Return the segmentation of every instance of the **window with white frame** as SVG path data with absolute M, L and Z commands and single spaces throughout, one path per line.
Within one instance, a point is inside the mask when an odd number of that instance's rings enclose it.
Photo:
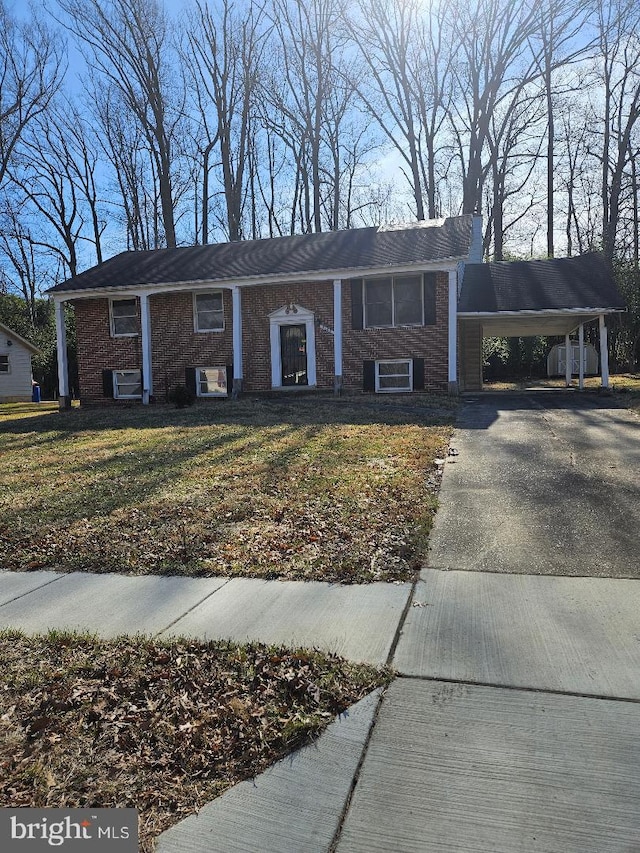
M 365 279 L 363 283 L 364 293 L 364 310 L 365 327 L 370 328 L 424 325 L 424 300 L 422 275 L 417 275 L 406 275 L 374 279 Z
M 137 300 L 134 296 L 134 298 L 111 300 L 110 305 L 111 333 L 113 337 L 128 336 L 134 336 L 138 334 L 138 323 Z
M 6 374 L 10 373 L 10 363 L 8 354 L 0 354 L 0 374 Z
M 224 330 L 224 321 L 223 296 L 222 291 L 213 291 L 211 292 L 194 294 L 194 317 L 195 331 L 200 332 L 220 331 Z
M 196 392 L 198 397 L 222 396 L 226 396 L 228 392 L 227 383 L 227 371 L 226 366 L 215 366 L 213 367 L 204 367 L 196 368 Z
M 141 370 L 115 370 L 113 373 L 113 384 L 114 398 L 119 399 L 137 399 L 142 397 L 142 391 Z
M 380 360 L 375 362 L 375 389 L 377 393 L 393 392 L 412 391 L 413 387 L 413 362 L 410 358 L 400 360 Z

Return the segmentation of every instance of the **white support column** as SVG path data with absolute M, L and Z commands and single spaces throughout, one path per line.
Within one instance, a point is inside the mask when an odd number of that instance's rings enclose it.
M 153 392 L 152 383 L 151 329 L 149 305 L 149 296 L 146 292 L 139 295 L 140 303 L 141 332 L 142 368 L 142 401 L 143 405 L 148 405 Z
M 566 387 L 571 386 L 572 368 L 572 354 L 570 336 L 568 332 L 565 336 L 565 377 Z
M 579 389 L 584 390 L 584 324 L 581 323 L 579 327 Z
M 334 392 L 339 395 L 342 391 L 343 371 L 342 329 L 342 281 L 339 279 L 333 281 L 334 300 Z
M 55 316 L 57 348 L 58 380 L 58 387 L 59 405 L 61 409 L 66 408 L 70 408 L 71 402 L 69 393 L 68 372 L 67 341 L 64 314 L 64 302 L 55 300 Z
M 603 388 L 609 388 L 609 373 L 608 350 L 608 334 L 604 315 L 599 315 L 599 330 L 600 352 L 601 376 L 601 384 Z
M 448 293 L 448 375 L 449 393 L 454 394 L 458 394 L 457 367 L 457 275 L 456 270 L 449 270 Z
M 232 396 L 236 400 L 242 390 L 243 370 L 242 329 L 241 290 L 237 285 L 231 288 L 232 292 L 232 323 L 233 345 L 233 383 Z

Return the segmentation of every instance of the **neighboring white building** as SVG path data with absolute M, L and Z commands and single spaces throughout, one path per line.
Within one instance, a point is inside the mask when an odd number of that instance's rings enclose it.
M 6 326 L 0 322 L 0 402 L 30 402 L 32 398 L 32 373 L 31 356 L 40 353 L 36 347 Z

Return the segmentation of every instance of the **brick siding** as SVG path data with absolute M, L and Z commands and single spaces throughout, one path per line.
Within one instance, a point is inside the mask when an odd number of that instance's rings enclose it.
M 343 385 L 346 390 L 363 388 L 363 360 L 424 358 L 425 390 L 447 390 L 448 384 L 448 272 L 437 274 L 436 291 L 436 324 L 431 326 L 391 329 L 370 329 L 356 330 L 352 329 L 350 286 L 348 282 L 343 282 Z
M 242 289 L 244 388 L 248 392 L 271 390 L 271 359 L 269 314 L 290 303 L 296 303 L 315 315 L 317 388 L 332 389 L 334 384 L 333 335 L 328 329 L 333 330 L 333 282 L 311 283 L 302 282 L 283 285 L 259 285 Z M 154 399 L 164 402 L 173 386 L 185 383 L 185 368 L 233 363 L 231 290 L 223 290 L 225 325 L 224 331 L 200 333 L 194 331 L 192 291 L 174 292 L 149 296 Z M 348 280 L 343 282 L 343 388 L 357 392 L 362 389 L 364 360 L 392 358 L 423 358 L 425 367 L 425 387 L 429 390 L 446 390 L 448 375 L 448 273 L 438 273 L 436 292 L 436 325 L 403 329 L 352 329 L 350 287 Z M 102 370 L 141 369 L 141 336 L 114 338 L 110 334 L 108 298 L 74 300 L 77 330 L 80 397 L 84 405 L 108 402 L 103 393 Z

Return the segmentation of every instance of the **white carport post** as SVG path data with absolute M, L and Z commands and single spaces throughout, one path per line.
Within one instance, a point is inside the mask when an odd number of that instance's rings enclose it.
M 457 302 L 458 298 L 457 283 L 457 270 L 449 270 L 448 277 L 448 386 L 450 394 L 458 394 L 457 368 Z
M 579 389 L 584 390 L 584 325 L 582 322 L 579 326 Z
M 570 334 L 566 332 L 565 339 L 565 379 L 567 388 L 571 385 L 572 369 L 572 352 L 571 347 Z
M 342 329 L 342 282 L 340 278 L 333 281 L 334 299 L 334 391 L 336 395 L 342 393 L 343 375 Z
M 149 305 L 149 296 L 146 292 L 139 295 L 140 303 L 141 335 L 142 365 L 141 377 L 142 379 L 142 405 L 148 405 L 152 394 L 151 346 L 151 329 Z
M 64 311 L 64 301 L 55 299 L 55 317 L 57 349 L 58 379 L 58 385 L 59 407 L 62 409 L 70 408 L 71 402 L 69 393 L 67 344 Z
M 233 399 L 237 399 L 242 390 L 243 370 L 242 331 L 241 294 L 240 287 L 236 285 L 231 287 L 232 295 L 232 329 L 233 351 L 233 382 L 232 395 Z
M 601 384 L 603 388 L 609 388 L 609 373 L 608 350 L 608 335 L 607 328 L 605 324 L 605 318 L 602 313 L 599 317 L 599 332 L 600 352 L 601 374 Z

